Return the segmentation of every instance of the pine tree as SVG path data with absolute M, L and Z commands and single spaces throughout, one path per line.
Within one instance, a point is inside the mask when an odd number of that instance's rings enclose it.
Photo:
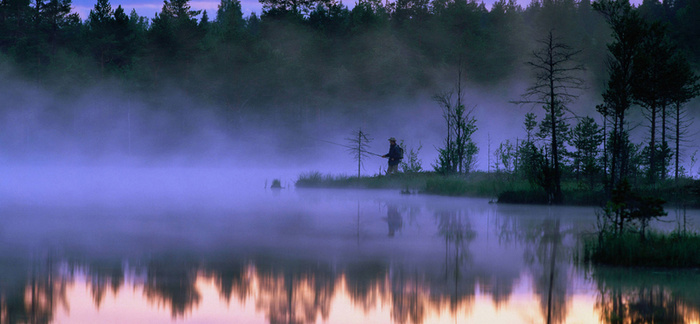
M 633 96 L 632 90 L 634 61 L 639 51 L 641 42 L 644 36 L 642 19 L 632 8 L 627 0 L 600 0 L 593 3 L 593 8 L 602 14 L 611 28 L 613 41 L 608 44 L 609 55 L 608 60 L 608 69 L 609 77 L 605 91 L 603 95 L 604 105 L 599 106 L 599 112 L 612 119 L 612 127 L 610 151 L 610 180 L 607 187 L 609 193 L 619 182 L 628 175 L 630 158 L 628 147 L 628 141 L 625 118 L 632 104 Z
M 89 44 L 92 54 L 99 64 L 101 73 L 104 75 L 106 66 L 111 63 L 113 53 L 116 43 L 115 34 L 113 28 L 116 26 L 115 21 L 109 0 L 98 0 L 94 7 L 94 9 L 90 10 L 87 22 Z
M 590 117 L 585 117 L 572 129 L 569 140 L 569 144 L 576 149 L 572 154 L 574 166 L 574 170 L 578 180 L 582 176 L 587 178 L 589 187 L 592 190 L 595 183 L 595 179 L 601 168 L 599 161 L 600 147 L 603 142 L 603 129 Z

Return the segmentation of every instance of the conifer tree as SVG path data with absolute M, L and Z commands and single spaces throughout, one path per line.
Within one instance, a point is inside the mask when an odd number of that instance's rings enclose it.
M 625 119 L 633 101 L 632 87 L 634 71 L 634 61 L 639 51 L 641 42 L 644 36 L 643 23 L 637 12 L 633 10 L 628 0 L 600 0 L 593 3 L 593 8 L 602 14 L 611 28 L 613 41 L 608 44 L 609 55 L 607 60 L 609 78 L 603 96 L 604 104 L 599 106 L 599 111 L 604 116 L 608 116 L 612 121 L 612 129 L 610 141 L 610 176 L 607 188 L 609 193 L 624 178 L 628 175 L 630 158 L 628 134 Z

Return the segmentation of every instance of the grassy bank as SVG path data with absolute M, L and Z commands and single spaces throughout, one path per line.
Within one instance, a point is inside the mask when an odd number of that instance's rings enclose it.
M 505 203 L 548 204 L 548 197 L 542 189 L 508 174 L 498 173 L 473 172 L 465 176 L 445 176 L 432 172 L 406 173 L 400 173 L 389 176 L 379 175 L 358 178 L 353 176 L 339 175 L 325 175 L 318 172 L 308 172 L 300 175 L 296 183 L 296 187 L 305 188 L 355 188 L 378 189 L 407 189 L 413 192 L 449 196 L 464 196 L 493 198 Z M 599 205 L 604 201 L 602 190 L 587 190 L 578 188 L 576 184 L 569 184 L 564 186 L 565 196 L 570 198 L 565 202 L 571 204 Z
M 549 204 L 549 198 L 543 189 L 526 181 L 512 175 L 504 173 L 489 173 L 476 171 L 464 176 L 445 176 L 432 172 L 400 173 L 389 176 L 381 175 L 358 177 L 343 175 L 325 175 L 318 172 L 312 172 L 301 174 L 296 182 L 296 187 L 305 188 L 355 188 L 378 189 L 398 189 L 429 194 L 452 196 L 464 196 L 492 198 L 500 203 L 533 204 Z M 700 207 L 700 194 L 694 188 L 700 188 L 700 181 L 685 180 L 677 186 L 671 181 L 649 187 L 639 186 L 639 191 L 649 196 L 657 196 L 670 203 L 681 202 L 687 206 Z M 563 181 L 562 188 L 564 199 L 563 203 L 569 205 L 578 205 L 603 206 L 608 199 L 601 184 L 594 188 L 588 188 L 575 181 Z
M 606 233 L 584 239 L 583 253 L 582 260 L 596 264 L 616 266 L 637 267 L 684 268 L 700 267 L 700 236 L 696 234 L 660 233 L 652 232 L 647 234 L 646 239 L 642 241 L 637 233 L 625 233 L 621 235 L 615 235 Z
M 295 186 L 301 188 L 349 188 L 372 189 L 396 189 L 418 191 L 425 187 L 425 184 L 430 175 L 425 173 L 400 173 L 389 176 L 379 175 L 375 176 L 361 177 L 342 175 L 325 175 L 318 172 L 308 172 L 300 175 L 296 181 Z
M 478 172 L 473 172 L 466 176 L 444 176 L 433 173 L 431 177 L 427 180 L 422 192 L 430 194 L 453 196 L 472 196 L 479 197 L 498 198 L 500 193 L 506 191 L 529 191 L 535 189 L 528 182 L 516 179 L 506 174 Z
M 478 172 L 473 172 L 465 176 L 444 176 L 433 172 L 399 173 L 390 176 L 380 175 L 361 177 L 342 175 L 328 175 L 317 172 L 310 172 L 299 175 L 295 185 L 300 188 L 354 188 L 377 189 L 399 189 L 428 194 L 451 196 L 463 196 L 497 198 L 501 192 L 533 192 L 532 197 L 539 197 L 544 196 L 544 191 L 540 194 L 539 190 L 527 182 L 515 179 L 509 175 L 505 174 Z

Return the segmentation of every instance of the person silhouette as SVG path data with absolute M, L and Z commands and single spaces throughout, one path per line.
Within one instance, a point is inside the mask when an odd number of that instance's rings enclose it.
M 398 146 L 394 137 L 392 137 L 387 140 L 390 142 L 390 147 L 389 152 L 381 157 L 388 158 L 388 168 L 386 174 L 388 175 L 393 174 L 398 172 L 398 167 L 401 161 L 402 157 L 402 148 Z

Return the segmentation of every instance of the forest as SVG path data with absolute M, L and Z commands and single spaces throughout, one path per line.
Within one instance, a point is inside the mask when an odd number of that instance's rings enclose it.
M 179 128 L 161 146 L 193 131 L 191 116 L 200 112 L 214 115 L 229 130 L 257 121 L 305 132 L 306 125 L 340 117 L 376 116 L 382 111 L 373 103 L 433 96 L 447 118 L 447 151 L 441 151 L 436 169 L 444 173 L 468 173 L 471 165 L 465 165 L 465 141 L 479 126 L 480 120 L 469 119 L 461 93 L 461 87 L 497 88 L 517 78 L 528 85 L 518 103 L 532 105 L 541 117 L 521 111 L 525 134 L 520 139 L 496 144 L 493 150 L 472 147 L 469 154 L 489 154 L 489 168 L 520 174 L 543 187 L 555 202 L 562 200 L 561 177 L 565 174 L 592 188 L 603 179 L 611 186 L 636 173 L 648 183 L 691 174 L 679 164 L 679 152 L 692 127 L 688 104 L 699 93 L 696 72 L 700 63 L 700 1 L 645 1 L 637 7 L 626 1 L 534 0 L 524 8 L 512 0 L 496 2 L 491 8 L 472 0 L 437 0 L 359 1 L 351 8 L 337 1 L 262 0 L 262 14 L 243 15 L 239 0 L 222 0 L 216 13 L 193 10 L 187 0 L 164 1 L 161 11 L 150 19 L 120 6 L 113 8 L 108 0 L 99 0 L 84 21 L 71 9 L 71 0 L 3 0 L 0 5 L 0 60 L 4 77 L 42 87 L 66 103 L 89 87 L 118 88 L 125 97 L 145 99 L 148 109 L 168 116 Z M 88 138 L 101 131 L 98 126 L 76 125 L 71 105 L 58 105 L 36 117 L 57 125 L 52 126 Z M 594 117 L 571 113 L 570 104 L 577 99 L 576 90 L 594 93 L 599 100 Z M 645 136 L 641 143 L 629 140 L 630 110 L 642 111 Z M 21 99 L 12 99 L 13 88 L 5 84 L 3 112 L 22 109 Z M 11 151 L 25 145 L 30 135 L 16 136 L 25 140 L 8 140 L 16 134 L 4 134 L 5 148 Z M 444 90 L 453 85 L 458 70 L 461 82 L 456 97 Z M 188 104 L 173 104 L 186 96 Z M 451 132 L 462 134 L 450 139 Z
M 579 59 L 590 75 L 589 88 L 600 94 L 607 79 L 606 58 L 612 32 L 603 15 L 593 9 L 589 1 L 557 0 L 532 1 L 525 9 L 513 1 L 499 0 L 488 10 L 484 4 L 474 1 L 433 0 L 359 1 L 351 8 L 336 1 L 284 0 L 262 0 L 263 12 L 243 17 L 240 1 L 222 0 L 216 13 L 192 10 L 187 0 L 164 1 L 161 11 L 152 18 L 143 17 L 128 8 L 113 8 L 108 0 L 99 0 L 84 21 L 71 10 L 71 0 L 3 0 L 0 7 L 0 49 L 5 69 L 10 65 L 15 75 L 65 93 L 106 80 L 120 84 L 131 92 L 150 94 L 173 86 L 202 101 L 220 107 L 222 112 L 274 112 L 285 117 L 310 118 L 329 110 L 351 110 L 363 103 L 394 97 L 410 97 L 420 93 L 432 93 L 444 86 L 447 72 L 451 73 L 462 63 L 467 79 L 476 84 L 495 85 L 524 73 L 523 63 L 537 46 L 537 41 L 552 30 L 560 41 L 582 51 Z M 645 21 L 662 23 L 672 43 L 687 56 L 692 67 L 697 68 L 700 57 L 700 23 L 696 18 L 700 12 L 698 1 L 672 1 L 646 1 L 634 9 Z

